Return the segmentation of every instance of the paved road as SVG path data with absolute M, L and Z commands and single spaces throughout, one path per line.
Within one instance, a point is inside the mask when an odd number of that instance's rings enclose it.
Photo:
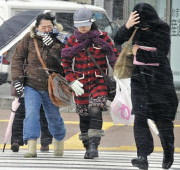
M 113 151 L 135 151 L 136 149 L 133 134 L 133 125 L 127 126 L 121 124 L 115 125 L 114 124 L 111 119 L 110 115 L 105 114 L 103 117 L 104 121 L 103 126 L 104 131 L 105 129 L 105 137 L 102 138 L 101 142 L 100 149 L 104 150 Z M 76 113 L 62 113 L 62 116 L 65 122 L 66 130 L 67 128 L 67 133 L 65 139 L 65 149 L 80 150 L 78 149 L 82 150 L 83 148 L 81 141 L 79 139 L 79 119 Z M 0 149 L 2 148 L 3 140 L 5 132 L 8 122 L 10 115 L 10 110 L 4 110 L 0 109 Z M 175 144 L 176 148 L 175 150 L 180 153 L 180 121 L 175 121 L 175 138 L 176 136 Z M 155 146 L 155 151 L 162 151 L 161 145 L 159 139 L 160 138 L 153 133 L 154 140 Z M 7 149 L 11 148 L 10 147 L 10 141 L 8 141 L 7 145 Z
M 133 132 L 133 125 L 125 126 L 120 124 L 114 125 L 111 119 L 110 115 L 103 115 L 104 122 L 103 124 L 103 128 L 105 131 L 105 137 L 102 138 L 101 143 L 99 148 L 100 154 L 100 158 L 95 160 L 84 160 L 83 157 L 84 153 L 84 149 L 78 137 L 79 133 L 78 118 L 77 114 L 73 113 L 62 113 L 62 116 L 65 122 L 67 133 L 65 140 L 65 152 L 63 158 L 55 158 L 53 155 L 53 147 L 54 146 L 50 145 L 50 153 L 41 153 L 39 150 L 40 146 L 39 141 L 37 148 L 38 153 L 38 157 L 33 159 L 24 159 L 23 156 L 24 152 L 27 150 L 27 146 L 20 147 L 20 153 L 13 153 L 10 149 L 10 141 L 8 141 L 5 152 L 2 152 L 3 142 L 5 132 L 10 114 L 10 110 L 6 110 L 0 109 L 0 169 L 4 170 L 23 169 L 23 170 L 34 169 L 40 170 L 43 169 L 47 169 L 51 170 L 56 169 L 86 169 L 93 170 L 98 169 L 102 170 L 106 169 L 111 170 L 115 169 L 124 170 L 135 170 L 136 168 L 132 167 L 130 162 L 133 157 L 136 157 L 136 149 L 134 141 Z M 154 140 L 155 146 L 155 152 L 149 157 L 150 163 L 150 170 L 161 170 L 162 154 L 163 156 L 162 149 L 158 136 L 153 133 Z M 176 147 L 175 162 L 171 170 L 180 170 L 180 121 L 175 121 L 175 138 L 176 136 L 175 145 Z
M 137 170 L 137 168 L 133 167 L 132 166 L 130 162 L 133 157 L 136 157 L 135 152 L 110 152 L 100 151 L 99 154 L 100 157 L 94 160 L 87 160 L 83 159 L 84 152 L 82 151 L 67 151 L 67 149 L 64 153 L 64 156 L 60 158 L 54 157 L 52 151 L 48 153 L 38 153 L 38 157 L 36 158 L 23 158 L 23 153 L 26 151 L 22 150 L 18 153 L 13 153 L 8 150 L 4 153 L 0 152 L 0 170 L 12 170 L 16 169 L 25 170 L 43 170 L 47 169 L 48 170 L 55 170 L 59 169 L 68 170 L 66 169 L 75 170 Z M 153 153 L 149 158 L 149 170 L 162 170 L 161 166 L 162 158 L 162 154 L 160 153 Z M 175 160 L 171 170 L 180 170 L 180 154 L 175 154 Z

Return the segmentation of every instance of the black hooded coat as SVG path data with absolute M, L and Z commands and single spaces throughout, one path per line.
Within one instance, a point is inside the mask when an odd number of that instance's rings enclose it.
M 159 63 L 159 66 L 144 66 L 136 65 L 133 74 L 131 78 L 131 91 L 133 108 L 132 113 L 137 115 L 138 114 L 147 114 L 147 117 L 153 119 L 161 118 L 170 120 L 174 120 L 178 105 L 178 101 L 173 81 L 173 77 L 168 57 L 167 56 L 169 51 L 170 45 L 170 28 L 168 24 L 159 19 L 156 11 L 149 4 L 141 3 L 136 5 L 133 11 L 137 11 L 140 16 L 140 24 L 136 25 L 139 27 L 134 38 L 133 43 L 138 45 L 151 47 L 155 47 L 158 49 L 155 51 L 147 51 L 140 49 L 137 50 L 136 57 L 138 61 L 145 63 Z M 129 39 L 135 28 L 134 26 L 128 30 L 124 24 L 118 31 L 114 39 L 116 44 L 122 44 Z M 147 30 L 141 30 L 144 28 L 150 28 Z

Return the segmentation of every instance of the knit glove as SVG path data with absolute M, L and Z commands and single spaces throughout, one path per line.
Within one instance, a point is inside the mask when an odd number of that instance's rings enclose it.
M 48 35 L 46 35 L 46 36 L 42 38 L 43 42 L 46 46 L 50 46 L 53 42 L 53 39 Z
M 82 96 L 80 95 L 84 94 L 84 89 L 82 88 L 83 86 L 83 84 L 77 80 L 76 80 L 70 85 L 71 87 L 74 91 L 77 97 L 78 96 Z
M 21 97 L 23 93 L 24 89 L 23 84 L 22 85 L 21 81 L 18 80 L 14 82 L 13 85 L 15 88 L 19 98 L 20 97 Z

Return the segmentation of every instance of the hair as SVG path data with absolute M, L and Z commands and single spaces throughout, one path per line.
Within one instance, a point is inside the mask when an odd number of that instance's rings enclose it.
M 98 26 L 97 26 L 96 22 L 93 22 L 91 26 L 91 30 L 98 30 Z
M 44 20 L 50 20 L 52 23 L 54 27 L 55 23 L 54 22 L 55 18 L 56 17 L 52 16 L 49 12 L 47 13 L 41 14 L 37 17 L 35 25 L 37 28 L 39 26 L 41 21 Z
M 133 11 L 137 11 L 137 12 L 139 15 L 140 19 L 140 23 L 135 26 L 137 26 L 141 28 L 150 27 L 156 26 L 161 20 L 160 19 L 156 11 L 150 4 L 146 3 L 139 3 L 137 4 L 136 4 L 133 10 Z

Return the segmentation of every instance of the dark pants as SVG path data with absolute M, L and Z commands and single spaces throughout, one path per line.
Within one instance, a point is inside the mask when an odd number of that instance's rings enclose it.
M 16 112 L 15 117 L 12 128 L 12 131 L 11 144 L 15 142 L 20 143 L 18 144 L 23 145 L 23 121 L 25 117 L 25 111 L 24 98 L 20 98 L 19 101 L 21 103 Z M 48 124 L 43 110 L 42 105 L 40 111 L 40 115 L 41 133 L 41 140 L 40 138 L 41 145 L 48 145 L 52 143 L 52 136 L 49 131 L 48 128 Z
M 147 122 L 147 118 L 142 115 L 137 115 L 135 116 L 134 129 L 134 133 L 137 149 L 137 155 L 140 156 L 147 156 L 151 154 L 153 152 L 154 148 L 153 138 L 151 133 Z M 164 152 L 167 155 L 172 155 L 174 152 L 174 135 L 173 128 L 174 130 L 173 121 L 171 120 L 166 119 L 160 118 L 162 119 L 155 119 L 154 121 L 156 125 L 159 132 L 159 135 Z

